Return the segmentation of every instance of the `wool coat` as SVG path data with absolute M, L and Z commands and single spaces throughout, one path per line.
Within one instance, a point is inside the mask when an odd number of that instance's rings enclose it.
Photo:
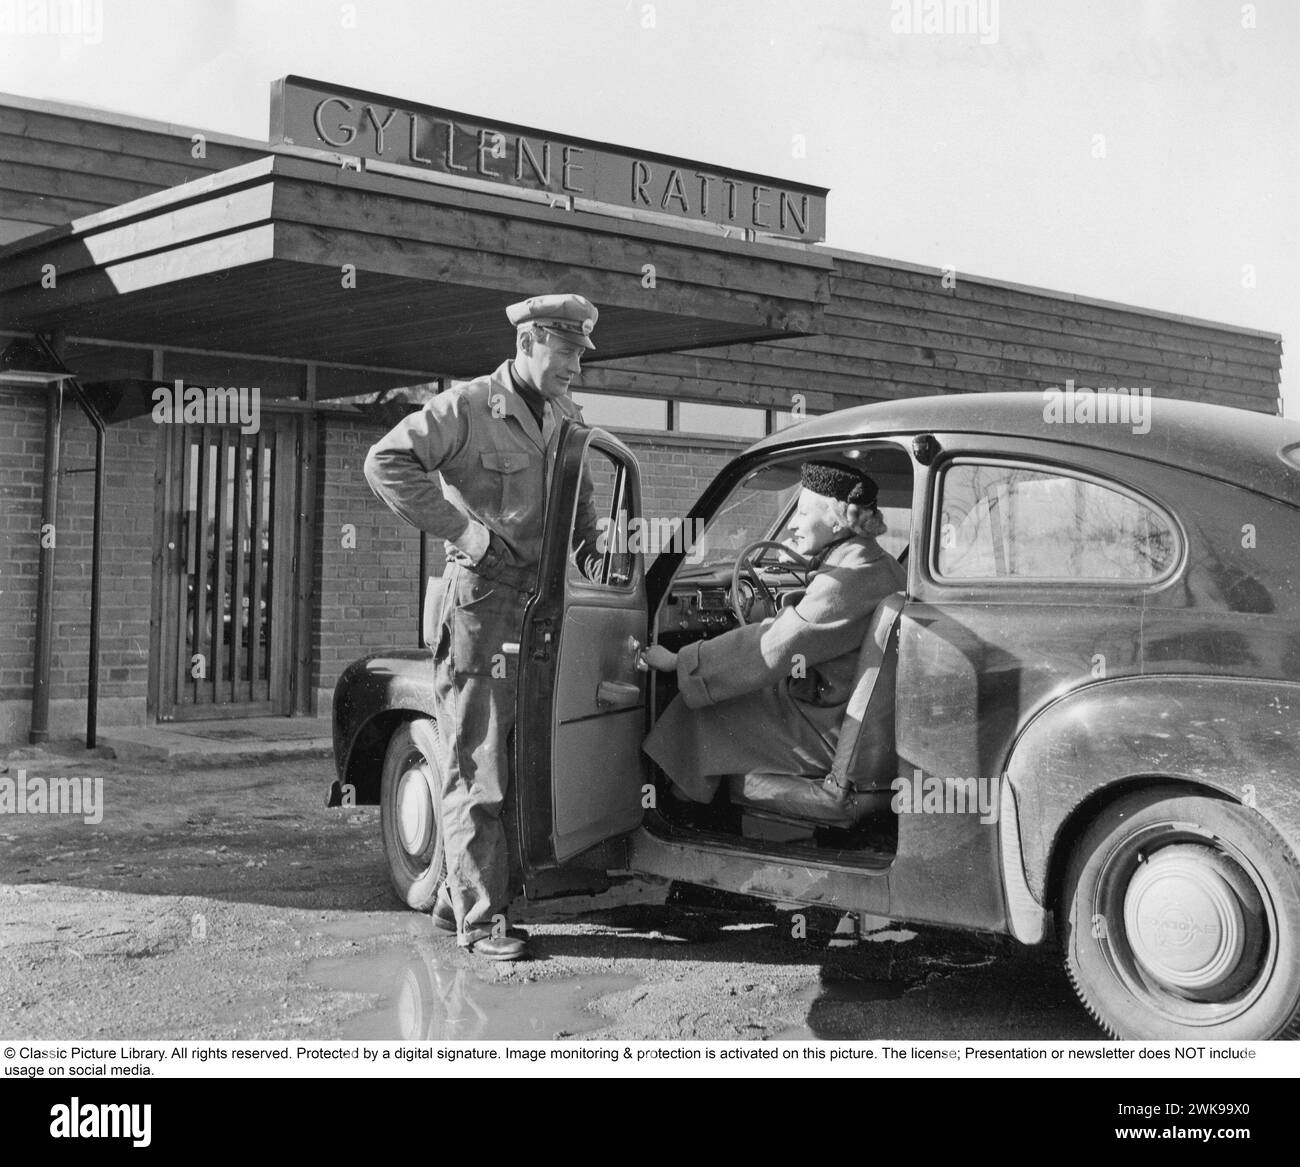
M 830 547 L 801 599 L 772 617 L 684 647 L 677 656 L 678 692 L 642 746 L 687 798 L 710 802 L 723 776 L 753 772 L 823 776 L 831 769 L 840 727 L 853 685 L 859 652 L 872 615 L 881 599 L 905 587 L 905 570 L 871 538 L 852 537 Z

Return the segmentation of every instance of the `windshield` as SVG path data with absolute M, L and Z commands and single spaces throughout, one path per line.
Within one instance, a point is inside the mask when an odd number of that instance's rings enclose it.
M 794 505 L 800 488 L 797 481 L 783 489 L 773 489 L 767 475 L 760 474 L 744 482 L 736 489 L 699 538 L 685 564 L 687 568 L 730 566 L 743 548 L 756 541 L 767 538 L 778 522 L 783 524 Z
M 785 543 L 790 536 L 787 526 L 799 496 L 799 462 L 786 462 L 762 467 L 737 486 L 704 530 L 697 534 L 682 570 L 691 573 L 731 566 L 741 549 L 763 538 Z M 910 468 L 898 452 L 877 451 L 869 464 L 881 487 L 880 510 L 889 530 L 877 538 L 882 548 L 896 558 L 908 545 L 910 538 Z M 755 561 L 775 568 L 780 554 L 769 550 Z

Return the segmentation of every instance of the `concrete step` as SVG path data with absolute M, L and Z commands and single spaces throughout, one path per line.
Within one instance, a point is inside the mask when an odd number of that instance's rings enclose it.
M 331 718 L 255 718 L 143 726 L 105 727 L 98 734 L 99 744 L 112 749 L 118 760 L 159 762 L 178 767 L 223 766 L 296 758 L 329 758 L 332 754 Z

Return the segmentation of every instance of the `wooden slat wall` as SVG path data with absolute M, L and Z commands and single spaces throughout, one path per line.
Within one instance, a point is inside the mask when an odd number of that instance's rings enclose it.
M 205 158 L 194 158 L 189 135 L 77 118 L 66 114 L 0 106 L 0 218 L 51 226 L 218 171 L 245 163 L 262 155 L 255 149 L 207 141 Z
M 888 399 L 958 391 L 1039 391 L 1072 378 L 1078 386 L 1149 386 L 1153 393 L 1277 413 L 1281 345 L 1276 339 L 1158 315 L 960 278 L 955 289 L 943 289 L 939 275 L 840 255 L 832 281 L 824 332 L 817 336 L 658 355 L 590 365 L 584 372 L 583 389 L 770 405 L 800 391 L 813 412 Z

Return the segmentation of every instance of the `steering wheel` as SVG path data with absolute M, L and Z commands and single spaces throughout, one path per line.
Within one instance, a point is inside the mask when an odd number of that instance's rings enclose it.
M 739 553 L 733 567 L 728 597 L 729 605 L 741 625 L 759 622 L 776 613 L 779 606 L 775 596 L 750 561 L 754 553 L 761 550 L 777 550 L 791 562 L 791 566 L 807 571 L 811 570 L 812 562 L 785 544 L 774 540 L 759 540 L 748 545 Z M 747 580 L 752 594 L 745 599 L 742 595 L 742 579 Z

